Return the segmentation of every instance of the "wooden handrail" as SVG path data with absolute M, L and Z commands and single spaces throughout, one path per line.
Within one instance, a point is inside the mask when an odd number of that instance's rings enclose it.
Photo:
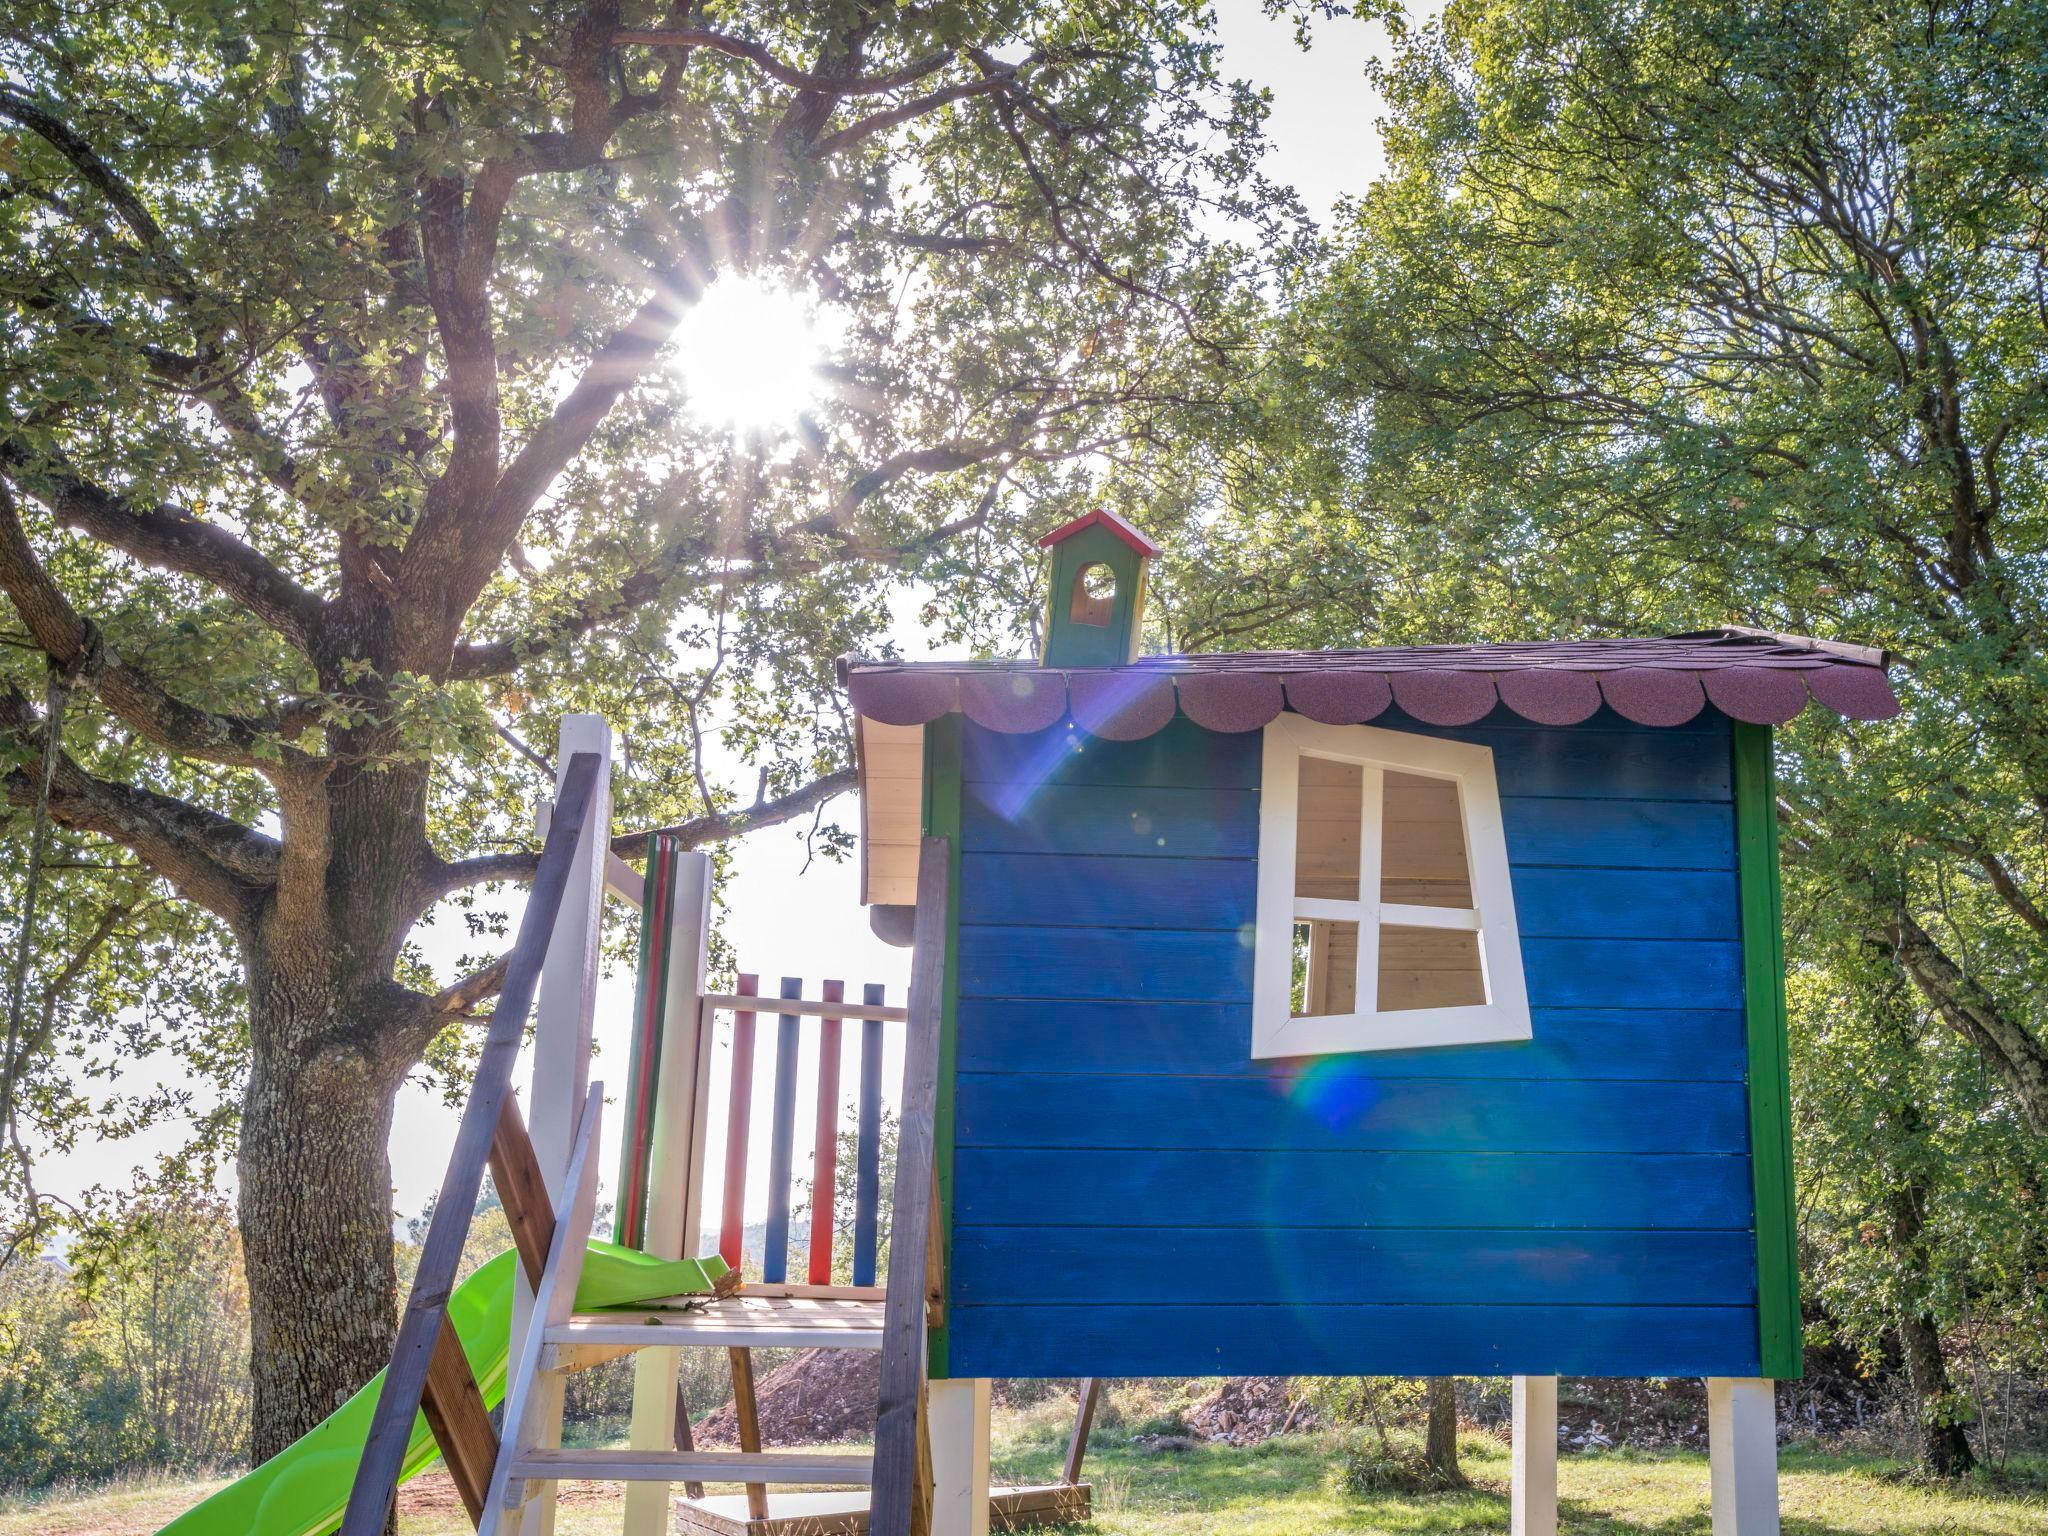
M 811 1000 L 798 998 L 776 998 L 773 1010 L 763 1009 L 761 997 L 753 995 L 705 993 L 699 1001 L 706 1011 L 731 1011 L 762 1012 L 834 1019 L 875 1020 L 886 1022 L 902 1022 L 908 1018 L 907 1008 L 877 1003 L 847 1003 L 840 999 Z
M 872 1536 L 908 1536 L 929 1529 L 929 1465 L 923 1444 L 928 1248 L 934 1239 L 935 1130 L 950 891 L 950 848 L 947 839 L 926 837 L 921 846 L 907 1024 L 906 1057 L 888 1267 L 869 1529 Z
M 442 1342 L 448 1306 L 486 1164 L 496 1149 L 504 1161 L 500 1175 L 512 1200 L 529 1192 L 538 1165 L 511 1096 L 511 1078 L 547 951 L 594 797 L 601 763 L 596 753 L 577 753 L 569 762 L 448 1165 L 348 1503 L 339 1536 L 381 1536 L 390 1515 L 401 1466 L 417 1415 L 425 1405 L 439 1439 L 444 1421 L 461 1427 L 459 1444 L 441 1443 L 451 1471 L 457 1474 L 495 1457 L 495 1440 L 487 1449 L 477 1442 L 461 1381 L 469 1373 L 458 1346 L 452 1359 Z M 518 1235 L 529 1272 L 543 1217 L 551 1240 L 554 1218 L 544 1195 L 528 1208 Z M 437 1349 L 442 1369 L 434 1372 Z

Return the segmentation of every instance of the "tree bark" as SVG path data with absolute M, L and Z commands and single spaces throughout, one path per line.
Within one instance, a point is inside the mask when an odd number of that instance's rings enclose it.
M 1904 1360 L 1920 1417 L 1921 1455 L 1929 1471 L 1944 1478 L 1966 1474 L 1977 1464 L 1964 1423 L 1952 1414 L 1953 1394 L 1938 1329 L 1932 1319 L 1908 1306 L 1900 1316 L 1898 1328 Z
M 329 1414 L 388 1363 L 397 1306 L 388 1146 L 396 1090 L 405 1069 L 379 1052 L 371 1019 L 358 1037 L 333 1027 L 347 1016 L 328 977 L 281 976 L 257 956 L 251 966 L 252 1067 L 244 1099 L 239 1164 L 239 1211 L 251 1308 L 252 1460 L 274 1455 Z
M 1462 1486 L 1466 1480 L 1460 1466 L 1457 1438 L 1458 1425 L 1455 1380 L 1448 1376 L 1433 1376 L 1427 1379 L 1428 1411 L 1425 1446 L 1425 1461 L 1436 1481 L 1443 1486 Z
M 1947 1369 L 1938 1323 L 1922 1307 L 1909 1286 L 1909 1295 L 1900 1308 L 1898 1333 L 1919 1420 L 1922 1458 L 1928 1470 L 1941 1477 L 1960 1476 L 1977 1464 Z M 1889 1198 L 1894 1257 L 1907 1276 L 1925 1275 L 1930 1261 L 1924 1231 L 1925 1187 L 1916 1179 L 1898 1185 Z

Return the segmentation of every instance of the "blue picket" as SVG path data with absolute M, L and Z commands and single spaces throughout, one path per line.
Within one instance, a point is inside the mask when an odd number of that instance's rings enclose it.
M 763 1282 L 774 1284 L 786 1282 L 789 1240 L 790 1194 L 793 1165 L 798 1057 L 801 1043 L 799 1016 L 791 1014 L 778 1015 L 778 1023 L 769 1172 L 769 1207 L 764 1241 Z M 780 996 L 793 999 L 802 998 L 802 978 L 783 977 Z
M 876 1284 L 878 1236 L 881 1078 L 883 1055 L 883 1021 L 867 1018 L 862 1025 L 855 1191 L 856 1195 L 852 1279 L 854 1285 L 867 1286 Z M 885 989 L 879 984 L 866 984 L 862 1001 L 871 1007 L 884 1003 Z

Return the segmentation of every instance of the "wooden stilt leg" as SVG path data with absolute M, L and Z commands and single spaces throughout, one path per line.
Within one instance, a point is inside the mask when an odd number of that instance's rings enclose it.
M 935 1482 L 932 1452 L 929 1382 L 920 1382 L 917 1400 L 915 1470 L 911 1508 L 910 1536 L 934 1536 L 933 1521 Z
M 694 1438 L 687 1400 L 679 1384 L 675 1396 L 674 1447 L 677 1451 L 686 1453 L 694 1451 Z M 684 1485 L 686 1497 L 693 1499 L 701 1499 L 706 1495 L 702 1481 L 688 1480 Z
M 933 1481 L 932 1536 L 988 1536 L 990 1525 L 990 1383 L 986 1378 L 933 1381 L 927 1387 Z
M 1552 1376 L 1514 1376 L 1512 1384 L 1511 1536 L 1557 1536 L 1557 1378 Z
M 1779 1536 L 1780 1522 L 1778 1502 L 1774 1382 L 1758 1378 L 1708 1378 L 1712 1536 Z
M 729 1350 L 736 1420 L 741 1451 L 752 1453 L 762 1450 L 755 1382 L 750 1349 L 739 1347 Z M 769 1513 L 765 1484 L 749 1483 L 745 1487 L 749 1519 L 765 1519 Z

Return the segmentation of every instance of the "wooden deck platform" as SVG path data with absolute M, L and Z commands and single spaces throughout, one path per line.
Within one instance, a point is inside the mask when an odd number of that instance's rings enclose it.
M 803 1347 L 880 1350 L 885 1302 L 867 1299 L 760 1296 L 745 1292 L 683 1309 L 666 1309 L 660 1301 L 641 1307 L 577 1314 L 565 1323 L 549 1326 L 543 1338 L 557 1352 L 561 1368 L 574 1368 L 574 1360 L 603 1358 L 605 1353 L 654 1346 Z
M 866 1536 L 868 1496 L 865 1490 L 790 1492 L 770 1489 L 766 1519 L 749 1520 L 743 1494 L 677 1500 L 672 1528 L 680 1536 Z M 1084 1522 L 1091 1516 L 1091 1484 L 998 1487 L 991 1491 L 991 1531 L 1011 1531 Z

